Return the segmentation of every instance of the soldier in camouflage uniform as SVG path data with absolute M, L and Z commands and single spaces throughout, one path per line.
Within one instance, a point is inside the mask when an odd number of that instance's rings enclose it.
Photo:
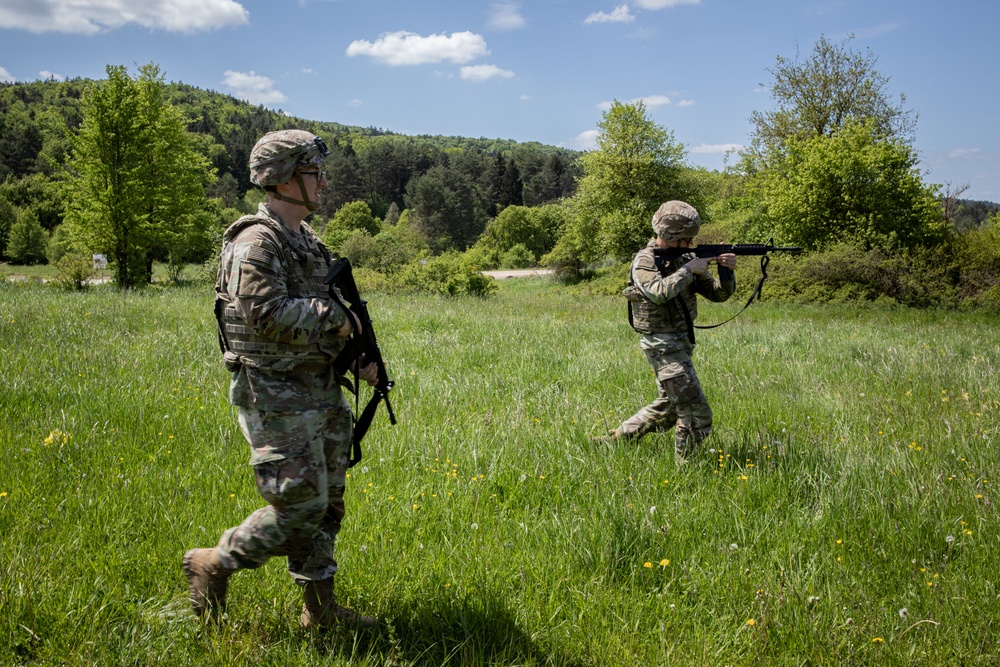
M 700 216 L 694 208 L 682 201 L 668 201 L 660 206 L 652 218 L 652 226 L 656 236 L 636 254 L 631 265 L 629 285 L 624 294 L 629 301 L 630 323 L 641 336 L 640 345 L 655 373 L 659 392 L 658 398 L 621 424 L 606 439 L 637 439 L 652 431 L 675 430 L 675 455 L 682 464 L 694 455 L 711 430 L 712 412 L 698 379 L 691 358 L 693 350 L 693 323 L 697 315 L 697 294 L 716 302 L 727 300 L 735 290 L 735 255 L 727 253 L 714 258 L 698 258 L 691 254 L 670 261 L 658 269 L 654 261 L 653 248 L 687 248 L 700 229 Z M 715 279 L 707 272 L 711 262 L 718 265 L 719 278 Z
M 331 362 L 344 347 L 346 336 L 360 328 L 356 318 L 330 298 L 323 280 L 332 262 L 331 255 L 304 219 L 317 208 L 326 179 L 319 165 L 327 150 L 321 139 L 305 131 L 287 130 L 267 134 L 254 146 L 250 159 L 251 181 L 265 189 L 269 200 L 254 214 L 239 219 L 225 231 L 217 290 L 216 311 L 225 365 L 231 373 L 230 402 L 238 408 L 238 422 L 249 445 L 258 492 L 269 504 L 248 516 L 241 525 L 226 530 L 215 547 L 188 551 L 183 561 L 195 613 L 216 616 L 224 610 L 228 579 L 236 570 L 257 568 L 274 556 L 286 556 L 289 574 L 303 589 L 302 625 L 324 627 L 338 622 L 369 627 L 376 621 L 338 605 L 333 594 L 333 577 L 337 570 L 333 546 L 345 514 L 344 491 L 353 427 L 352 413 L 341 388 L 351 383 L 335 374 Z M 360 377 L 371 384 L 377 380 L 374 363 L 360 369 Z

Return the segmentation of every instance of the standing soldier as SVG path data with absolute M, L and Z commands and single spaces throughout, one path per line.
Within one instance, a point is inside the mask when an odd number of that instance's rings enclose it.
M 237 407 L 239 425 L 249 444 L 258 493 L 270 504 L 252 513 L 243 523 L 224 532 L 215 547 L 190 550 L 182 560 L 195 613 L 214 617 L 224 611 L 228 579 L 236 570 L 257 568 L 274 556 L 286 556 L 289 575 L 302 587 L 304 602 L 300 624 L 322 628 L 338 623 L 370 627 L 376 620 L 340 606 L 334 596 L 333 577 L 338 568 L 334 555 L 335 540 L 345 514 L 344 496 L 346 472 L 352 439 L 352 414 L 341 388 L 351 384 L 333 370 L 332 361 L 344 347 L 347 336 L 361 327 L 354 315 L 331 299 L 323 282 L 333 258 L 304 219 L 318 208 L 326 177 L 319 164 L 328 151 L 322 139 L 304 130 L 286 130 L 265 134 L 253 148 L 250 158 L 251 181 L 266 190 L 268 202 L 260 205 L 256 214 L 242 217 L 225 231 L 217 287 L 216 312 L 226 368 L 231 372 L 230 402 Z M 376 381 L 376 365 L 368 364 L 358 375 L 371 385 Z
M 675 455 L 679 463 L 685 463 L 695 454 L 712 429 L 712 412 L 696 374 L 691 357 L 694 344 L 693 323 L 697 316 L 697 295 L 719 302 L 727 300 L 735 290 L 735 255 L 727 253 L 713 258 L 697 258 L 692 253 L 665 263 L 658 269 L 653 252 L 654 248 L 688 248 L 700 229 L 700 216 L 694 208 L 682 201 L 668 201 L 661 205 L 652 218 L 652 228 L 656 235 L 634 258 L 625 295 L 629 302 L 630 325 L 641 335 L 640 346 L 656 374 L 659 397 L 602 439 L 614 440 L 637 439 L 650 432 L 675 429 Z M 718 265 L 719 279 L 712 278 L 707 269 L 712 262 Z

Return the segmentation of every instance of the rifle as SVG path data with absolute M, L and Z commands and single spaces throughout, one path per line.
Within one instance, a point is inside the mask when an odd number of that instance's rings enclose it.
M 699 258 L 711 258 L 726 254 L 761 256 L 761 278 L 743 308 L 731 317 L 719 323 L 711 325 L 694 325 L 682 301 L 680 301 L 688 328 L 688 340 L 694 344 L 694 329 L 710 329 L 718 327 L 733 320 L 750 306 L 755 299 L 762 297 L 762 289 L 767 276 L 766 268 L 770 260 L 769 252 L 785 252 L 791 254 L 800 254 L 803 248 L 795 246 L 775 246 L 773 238 L 762 244 L 704 244 L 689 248 L 653 248 L 655 267 L 664 275 L 669 261 L 691 254 Z M 723 277 L 723 267 L 719 265 L 720 277 Z
M 331 298 L 345 309 L 354 313 L 361 325 L 361 333 L 353 332 L 346 346 L 333 362 L 334 370 L 342 376 L 354 367 L 356 401 L 359 400 L 360 389 L 357 374 L 359 369 L 355 362 L 359 364 L 363 355 L 366 363 L 375 363 L 377 367 L 377 382 L 373 389 L 373 395 L 355 423 L 353 433 L 353 450 L 348 469 L 362 460 L 361 442 L 372 422 L 380 402 L 384 401 L 392 426 L 397 423 L 389 398 L 389 393 L 395 383 L 388 378 L 385 364 L 377 340 L 365 300 L 361 298 L 354 279 L 350 263 L 347 258 L 340 258 L 332 266 L 323 283 L 328 285 Z M 334 288 L 340 289 L 341 297 Z
M 668 261 L 679 258 L 687 254 L 693 254 L 698 258 L 714 257 L 728 253 L 739 255 L 750 255 L 767 257 L 768 252 L 786 252 L 792 254 L 799 254 L 804 249 L 794 246 L 775 246 L 772 238 L 767 243 L 761 244 L 704 244 L 689 248 L 653 248 L 654 260 L 658 269 L 662 269 L 662 265 Z M 766 267 L 766 262 L 762 260 Z

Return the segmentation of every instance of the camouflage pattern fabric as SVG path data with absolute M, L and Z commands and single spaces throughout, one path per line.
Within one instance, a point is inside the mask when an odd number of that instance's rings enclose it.
M 333 260 L 310 227 L 303 222 L 300 233 L 287 229 L 262 203 L 256 215 L 243 218 L 226 230 L 217 287 L 222 330 L 232 341 L 225 354 L 226 365 L 231 371 L 230 400 L 238 409 L 240 427 L 251 449 L 251 462 L 260 496 L 269 503 L 223 534 L 216 547 L 224 566 L 230 569 L 256 568 L 273 556 L 286 556 L 290 574 L 298 582 L 329 579 L 337 570 L 333 546 L 345 514 L 344 489 L 353 425 L 351 411 L 330 362 L 345 345 L 338 333 L 348 316 L 330 297 L 322 280 Z
M 659 397 L 620 425 L 618 431 L 623 438 L 638 438 L 650 432 L 675 429 L 675 452 L 679 459 L 687 460 L 693 456 L 710 433 L 712 425 L 712 412 L 692 363 L 693 344 L 687 339 L 687 323 L 680 305 L 681 299 L 686 304 L 692 321 L 697 317 L 697 295 L 713 301 L 726 301 L 735 290 L 735 274 L 730 271 L 723 272 L 724 278 L 716 278 L 707 273 L 697 276 L 683 265 L 695 256 L 687 255 L 672 261 L 661 271 L 656 268 L 652 250 L 657 243 L 654 239 L 634 257 L 630 274 L 630 284 L 623 294 L 631 302 L 634 328 L 641 333 L 640 345 L 655 373 Z
M 620 425 L 619 431 L 623 437 L 638 438 L 652 431 L 662 432 L 675 428 L 675 453 L 680 458 L 686 460 L 696 454 L 701 444 L 710 434 L 712 426 L 712 411 L 696 374 L 690 355 L 691 345 L 685 340 L 675 340 L 676 346 L 686 347 L 688 351 L 669 352 L 657 347 L 643 348 L 644 352 L 656 375 L 659 397 Z
M 299 234 L 285 228 L 262 203 L 256 216 L 242 219 L 226 231 L 216 295 L 225 305 L 224 312 L 232 314 L 222 325 L 233 338 L 234 349 L 242 342 L 232 327 L 242 327 L 250 332 L 243 336 L 249 341 L 264 340 L 272 345 L 256 354 L 243 349 L 225 354 L 227 366 L 233 373 L 230 389 L 230 401 L 235 406 L 282 412 L 333 407 L 340 404 L 342 378 L 335 377 L 329 363 L 344 347 L 344 339 L 336 334 L 348 317 L 343 309 L 330 298 L 322 281 L 329 269 L 332 259 L 313 231 L 304 223 Z
M 350 407 L 342 397 L 341 405 L 333 409 L 279 413 L 239 408 L 239 423 L 252 451 L 251 463 L 253 467 L 258 491 L 269 505 L 254 512 L 239 525 L 224 532 L 217 546 L 224 566 L 231 569 L 257 568 L 273 556 L 287 556 L 288 572 L 299 583 L 328 579 L 336 573 L 335 541 L 345 515 L 344 495 L 347 465 L 351 446 L 352 420 Z
M 665 240 L 672 240 L 695 237 L 700 229 L 700 217 L 696 209 L 682 201 L 673 200 L 663 203 L 654 214 L 652 220 L 652 226 L 654 233 Z

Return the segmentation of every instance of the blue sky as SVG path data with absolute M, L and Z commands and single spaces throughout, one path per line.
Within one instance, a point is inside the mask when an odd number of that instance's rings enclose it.
M 650 117 L 685 144 L 691 164 L 723 169 L 726 151 L 748 142 L 750 112 L 773 108 L 767 89 L 777 55 L 807 57 L 820 35 L 836 41 L 853 33 L 852 50 L 872 50 L 894 96 L 906 94 L 906 107 L 918 114 L 916 144 L 928 184 L 970 185 L 963 197 L 1000 202 L 1000 88 L 998 84 L 1000 4 L 994 0 L 848 0 L 743 2 L 738 0 L 169 0 L 0 0 L 0 81 L 79 77 L 103 78 L 106 65 L 159 64 L 167 79 L 226 93 L 300 117 L 389 130 L 406 134 L 442 134 L 532 141 L 580 149 L 591 147 L 601 113 L 612 100 L 645 100 Z

